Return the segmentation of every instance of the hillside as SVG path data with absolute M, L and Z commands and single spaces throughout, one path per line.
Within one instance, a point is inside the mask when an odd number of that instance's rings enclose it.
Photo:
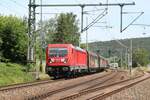
M 119 56 L 122 52 L 122 55 L 126 55 L 125 54 L 126 49 L 114 40 L 110 40 L 112 41 L 100 42 L 102 41 L 98 42 L 94 42 L 89 44 L 89 50 L 92 51 L 97 52 L 99 51 L 101 55 L 103 55 L 105 57 L 117 56 L 115 55 Z M 132 38 L 133 51 L 134 49 L 143 48 L 147 50 L 150 51 L 150 37 L 146 37 L 148 38 Z M 130 47 L 130 40 L 132 39 L 122 39 L 124 40 L 119 40 L 119 41 L 128 47 Z

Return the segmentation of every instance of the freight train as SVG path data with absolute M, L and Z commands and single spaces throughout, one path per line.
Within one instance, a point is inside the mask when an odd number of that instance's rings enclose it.
M 78 47 L 76 47 L 71 44 L 48 44 L 47 48 L 46 49 L 46 65 L 45 69 L 47 74 L 55 78 L 65 77 L 66 78 L 71 77 L 75 77 L 84 74 L 97 72 L 104 69 L 108 67 L 108 60 L 105 58 L 95 53 L 87 51 Z

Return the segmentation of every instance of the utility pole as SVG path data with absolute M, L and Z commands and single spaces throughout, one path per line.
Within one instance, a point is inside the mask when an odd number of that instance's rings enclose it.
M 125 69 L 129 68 L 128 67 L 128 48 L 124 48 L 126 49 L 125 56 L 126 68 Z
M 122 64 L 123 61 L 122 56 L 122 52 L 123 50 L 121 48 L 121 66 L 119 67 L 123 68 L 123 62 Z
M 35 13 L 36 8 L 35 4 L 35 0 L 29 0 L 29 13 L 28 28 L 28 40 L 29 38 L 28 48 L 27 61 L 29 65 L 30 63 L 33 67 L 33 64 L 36 65 L 36 44 L 35 46 L 36 40 L 36 31 L 35 33 L 36 27 L 35 23 L 36 21 L 36 15 L 35 17 L 36 11 Z M 39 72 L 38 74 L 39 70 L 39 68 L 37 65 L 36 72 L 36 79 L 39 79 Z
M 122 16 L 123 12 L 122 14 L 123 8 L 124 5 L 120 4 L 120 32 L 122 32 L 122 21 L 123 23 L 122 19 L 123 15 Z
M 81 34 L 83 31 L 83 23 L 84 19 L 83 21 L 84 9 L 84 5 L 82 5 L 81 8 Z
M 132 38 L 130 41 L 130 76 L 132 73 Z
M 28 41 L 29 39 L 28 48 L 27 59 L 27 63 L 31 64 L 36 63 L 35 54 L 35 44 L 34 44 L 36 40 L 35 33 L 35 27 L 36 29 L 35 24 L 35 17 L 36 19 L 35 15 L 35 11 L 36 7 L 35 4 L 35 0 L 29 0 L 29 12 L 28 27 Z
M 86 30 L 86 50 L 88 50 L 88 30 Z M 86 25 L 88 25 L 88 17 L 86 17 Z
M 40 71 L 42 72 L 43 71 L 42 64 L 42 59 L 43 49 L 42 51 L 43 45 L 43 40 L 44 42 L 43 38 L 44 36 L 43 32 L 43 28 L 42 15 L 42 5 L 40 11 L 41 9 L 40 13 L 41 11 L 40 18 L 40 38 L 41 36 L 40 40 L 41 39 L 40 43 L 41 41 L 40 46 Z M 42 0 L 40 0 L 41 6 L 42 4 Z

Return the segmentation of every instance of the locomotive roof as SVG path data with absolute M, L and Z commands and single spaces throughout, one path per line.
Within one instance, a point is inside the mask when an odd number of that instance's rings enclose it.
M 75 46 L 74 47 L 75 49 L 83 52 L 85 52 L 87 51 L 79 47 Z
M 75 49 L 79 51 L 85 52 L 87 51 L 79 47 L 75 46 L 74 46 L 71 44 L 48 44 L 48 46 L 52 46 L 53 47 L 54 46 L 59 47 L 60 46 L 61 47 L 66 46 L 70 46 L 70 47 Z
M 71 44 L 48 44 L 48 47 L 52 47 L 61 48 L 66 47 L 70 47 L 74 48 L 75 47 Z

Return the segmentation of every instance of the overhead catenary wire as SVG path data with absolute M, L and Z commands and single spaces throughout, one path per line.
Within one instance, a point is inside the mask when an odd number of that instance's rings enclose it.
M 53 13 L 41 12 L 43 13 L 39 12 L 34 13 L 37 14 L 43 14 L 41 15 L 45 14 L 49 15 L 54 14 L 62 14 L 60 13 Z
M 144 12 L 125 12 L 126 11 L 122 12 L 122 14 L 139 14 L 140 13 L 140 14 Z
M 94 10 L 84 11 L 84 13 L 93 12 L 91 13 L 104 10 L 106 9 L 98 9 Z
M 97 27 L 108 28 L 112 28 L 112 26 L 106 26 L 108 25 L 104 26 L 95 26 L 93 27 Z
M 145 13 L 143 12 L 141 12 L 133 21 L 122 30 L 122 32 L 125 30 L 131 25 Z
M 133 25 L 142 26 L 146 27 L 150 27 L 150 25 L 146 24 L 130 24 Z
M 85 31 L 88 29 L 101 19 L 107 14 L 105 9 L 101 14 L 100 14 L 89 24 L 82 30 Z

